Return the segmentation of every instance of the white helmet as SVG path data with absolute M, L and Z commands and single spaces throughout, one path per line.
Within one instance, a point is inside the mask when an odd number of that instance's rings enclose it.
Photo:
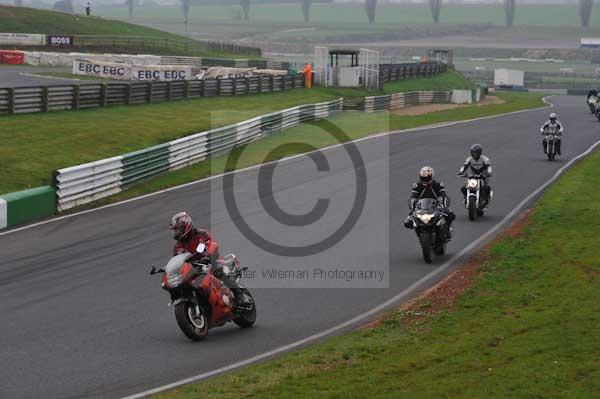
M 551 113 L 549 117 L 550 121 L 555 122 L 557 118 L 557 117 L 556 113 Z
M 433 179 L 434 174 L 434 170 L 432 167 L 428 166 L 424 166 L 419 170 L 419 175 L 420 181 L 424 183 L 428 183 L 432 181 Z

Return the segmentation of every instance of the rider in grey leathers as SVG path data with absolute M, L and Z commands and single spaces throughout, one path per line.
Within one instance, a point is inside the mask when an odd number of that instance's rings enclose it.
M 491 187 L 488 180 L 492 173 L 492 168 L 490 159 L 482 154 L 483 150 L 481 144 L 473 144 L 470 148 L 470 152 L 471 156 L 467 158 L 457 174 L 460 176 L 464 176 L 469 177 L 474 176 L 478 176 L 482 178 L 484 184 L 482 188 L 482 192 L 486 201 L 489 203 L 491 191 Z M 461 189 L 461 190 L 466 201 L 467 192 L 464 185 Z
M 556 151 L 558 155 L 561 155 L 561 138 L 564 128 L 561 122 L 557 120 L 557 116 L 555 113 L 551 113 L 548 120 L 542 126 L 540 130 L 543 136 L 549 133 L 556 135 Z M 544 137 L 543 143 L 543 147 L 545 155 L 547 152 L 547 143 Z

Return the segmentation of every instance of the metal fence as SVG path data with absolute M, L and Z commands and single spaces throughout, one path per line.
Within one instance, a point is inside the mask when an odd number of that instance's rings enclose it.
M 410 78 L 430 77 L 448 71 L 448 66 L 443 63 L 431 62 L 433 63 L 416 63 L 394 64 L 380 64 L 379 69 L 379 88 L 382 89 L 385 82 Z
M 156 82 L 122 83 L 94 83 L 90 84 L 31 87 L 0 88 L 0 114 L 12 114 L 42 112 L 62 110 L 73 110 L 116 105 L 137 104 L 216 96 L 230 96 L 282 91 L 302 87 L 304 83 L 304 75 L 291 75 L 277 76 L 272 75 L 242 78 L 213 79 L 190 81 Z
M 181 168 L 224 153 L 235 147 L 268 135 L 276 133 L 287 127 L 329 116 L 340 112 L 343 107 L 343 98 L 334 101 L 315 104 L 303 105 L 261 116 L 232 125 L 195 134 L 166 143 L 131 153 L 81 165 L 57 170 L 54 174 L 54 184 L 57 190 L 58 212 L 83 204 L 117 193 L 138 182 L 164 172 Z
M 416 92 L 395 93 L 390 95 L 365 97 L 364 103 L 360 109 L 368 112 L 372 112 L 380 110 L 392 110 L 415 105 L 437 103 L 450 103 L 451 99 L 451 91 L 414 91 Z
M 163 49 L 186 52 L 215 52 L 241 54 L 261 57 L 263 52 L 260 48 L 232 43 L 190 40 L 182 40 L 160 37 L 132 36 L 109 36 L 87 35 L 76 35 L 73 40 L 76 47 L 113 47 L 117 48 L 124 47 L 133 47 L 145 49 Z

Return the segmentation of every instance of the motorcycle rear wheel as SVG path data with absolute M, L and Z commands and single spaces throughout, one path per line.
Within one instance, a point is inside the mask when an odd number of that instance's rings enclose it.
M 422 231 L 419 235 L 419 240 L 422 250 L 423 257 L 426 263 L 431 263 L 433 258 L 432 254 L 432 250 L 431 235 L 426 231 Z
M 175 305 L 175 315 L 178 326 L 187 337 L 194 341 L 200 341 L 205 339 L 208 333 L 208 318 L 206 313 L 202 306 L 199 307 L 200 311 L 200 315 L 195 315 L 194 303 L 187 301 Z
M 247 301 L 249 299 L 252 306 L 251 310 L 245 310 L 240 313 L 239 316 L 233 319 L 233 322 L 237 325 L 242 328 L 249 328 L 253 326 L 255 322 L 256 318 L 256 307 L 254 299 L 250 293 L 246 288 L 241 291 L 243 296 L 245 294 Z

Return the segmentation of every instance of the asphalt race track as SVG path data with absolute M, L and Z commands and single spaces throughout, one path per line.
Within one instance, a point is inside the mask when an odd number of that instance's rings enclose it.
M 33 86 L 56 85 L 82 84 L 81 80 L 75 80 L 59 78 L 32 76 L 28 74 L 36 74 L 44 72 L 70 72 L 70 68 L 60 67 L 36 67 L 18 66 L 0 65 L 0 88 L 9 87 L 24 87 Z M 93 83 L 89 80 L 82 83 Z
M 550 164 L 543 156 L 539 128 L 551 109 L 543 109 L 432 129 L 396 134 L 360 141 L 356 145 L 364 161 L 367 187 L 364 209 L 351 232 L 332 247 L 319 254 L 299 258 L 273 254 L 256 247 L 238 231 L 224 204 L 221 178 L 0 236 L 0 342 L 0 398 L 119 398 L 223 367 L 316 334 L 361 314 L 391 298 L 444 263 L 503 219 L 518 203 L 553 176 L 559 168 L 600 139 L 600 125 L 587 110 L 583 97 L 554 97 L 555 110 L 566 127 L 562 158 Z M 232 325 L 211 330 L 206 341 L 193 344 L 179 330 L 158 277 L 146 275 L 150 265 L 162 265 L 168 260 L 173 243 L 167 227 L 170 216 L 178 210 L 189 210 L 199 224 L 210 224 L 225 253 L 233 251 L 255 270 L 272 267 L 371 268 L 384 274 L 390 288 L 338 288 L 346 283 L 331 280 L 307 281 L 252 279 L 246 281 L 252 289 L 259 310 L 256 327 L 244 331 Z M 277 165 L 272 183 L 276 201 L 286 213 L 304 214 L 310 211 L 320 197 L 331 200 L 323 216 L 310 227 L 287 227 L 273 220 L 262 205 L 257 188 L 258 168 L 236 173 L 233 191 L 243 219 L 266 238 L 287 245 L 307 245 L 323 239 L 347 219 L 356 192 L 355 175 L 345 149 L 341 146 L 324 151 L 330 172 L 318 171 L 312 158 L 301 156 Z M 420 165 L 431 164 L 454 200 L 453 208 L 457 215 L 454 240 L 448 246 L 449 254 L 429 265 L 423 262 L 414 233 L 401 227 L 407 212 L 406 200 Z M 485 218 L 470 222 L 461 204 L 459 187 L 464 181 L 455 175 L 473 142 L 479 142 L 493 162 L 495 201 Z M 292 287 L 316 286 L 321 288 L 283 288 L 286 284 Z

